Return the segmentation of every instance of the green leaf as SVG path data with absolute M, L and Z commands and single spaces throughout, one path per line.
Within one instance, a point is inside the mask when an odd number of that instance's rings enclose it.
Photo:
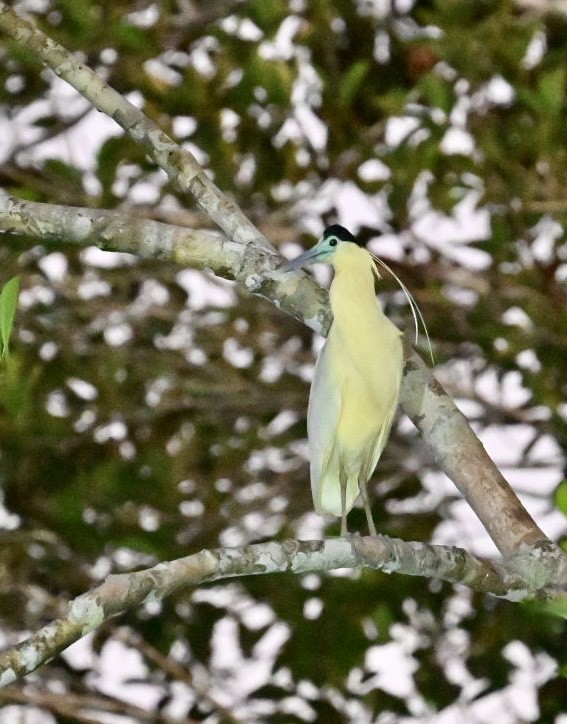
M 427 73 L 420 78 L 419 85 L 422 92 L 429 103 L 434 106 L 444 111 L 444 113 L 449 114 L 454 104 L 454 97 L 453 90 L 449 82 L 433 73 Z
M 4 357 L 8 354 L 9 344 L 15 314 L 17 305 L 19 290 L 19 277 L 15 276 L 10 279 L 4 286 L 0 292 L 0 356 Z
M 529 601 L 525 605 L 530 609 L 537 613 L 541 613 L 565 619 L 567 619 L 567 598 L 559 598 L 559 599 L 542 602 L 533 602 Z
M 356 62 L 352 65 L 339 82 L 338 91 L 338 95 L 343 106 L 349 107 L 362 87 L 370 68 L 370 63 L 365 60 Z
M 567 515 L 567 479 L 561 482 L 557 487 L 554 493 L 554 499 L 556 507 L 563 513 Z
M 543 108 L 548 113 L 553 116 L 557 116 L 560 112 L 562 108 L 565 96 L 566 71 L 564 67 L 559 67 L 543 75 L 538 84 L 539 94 Z
M 81 170 L 71 164 L 55 159 L 47 159 L 44 164 L 43 169 L 44 176 L 51 182 L 64 187 L 68 186 L 71 188 L 82 189 L 83 179 L 83 175 Z

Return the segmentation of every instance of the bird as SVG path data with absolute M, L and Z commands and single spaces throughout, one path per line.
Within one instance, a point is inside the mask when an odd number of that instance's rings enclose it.
M 375 278 L 381 278 L 373 257 L 349 230 L 336 223 L 325 229 L 321 240 L 313 247 L 281 267 L 281 271 L 289 272 L 308 265 L 321 262 L 331 264 L 335 271 L 328 295 L 334 319 L 316 363 L 308 401 L 307 427 L 310 455 L 310 479 L 315 511 L 321 514 L 331 514 L 341 519 L 341 536 L 347 535 L 347 515 L 360 495 L 363 505 L 370 534 L 376 535 L 368 493 L 368 482 L 375 469 L 386 444 L 397 408 L 403 369 L 403 352 L 401 332 L 386 316 L 375 293 Z M 400 281 L 404 293 L 410 294 Z

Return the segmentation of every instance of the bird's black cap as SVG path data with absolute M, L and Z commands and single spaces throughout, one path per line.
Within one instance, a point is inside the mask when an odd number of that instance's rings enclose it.
M 362 245 L 353 234 L 344 227 L 338 224 L 333 224 L 324 230 L 323 238 L 326 239 L 333 236 L 337 238 L 341 241 L 347 242 L 351 242 L 359 246 L 363 246 Z

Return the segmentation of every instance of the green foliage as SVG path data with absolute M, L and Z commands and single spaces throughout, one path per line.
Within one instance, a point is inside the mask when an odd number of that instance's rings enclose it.
M 6 358 L 9 350 L 9 343 L 12 331 L 14 319 L 17 307 L 20 281 L 18 277 L 13 277 L 6 282 L 0 290 L 0 358 Z
M 555 490 L 555 504 L 558 509 L 567 516 L 567 480 L 563 480 Z

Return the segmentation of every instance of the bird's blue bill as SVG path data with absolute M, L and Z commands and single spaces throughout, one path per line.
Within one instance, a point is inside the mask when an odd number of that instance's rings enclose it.
M 321 247 L 319 243 L 312 248 L 307 250 L 297 257 L 282 265 L 279 269 L 279 271 L 288 272 L 296 270 L 304 266 L 315 263 L 318 261 L 325 261 L 327 250 Z

